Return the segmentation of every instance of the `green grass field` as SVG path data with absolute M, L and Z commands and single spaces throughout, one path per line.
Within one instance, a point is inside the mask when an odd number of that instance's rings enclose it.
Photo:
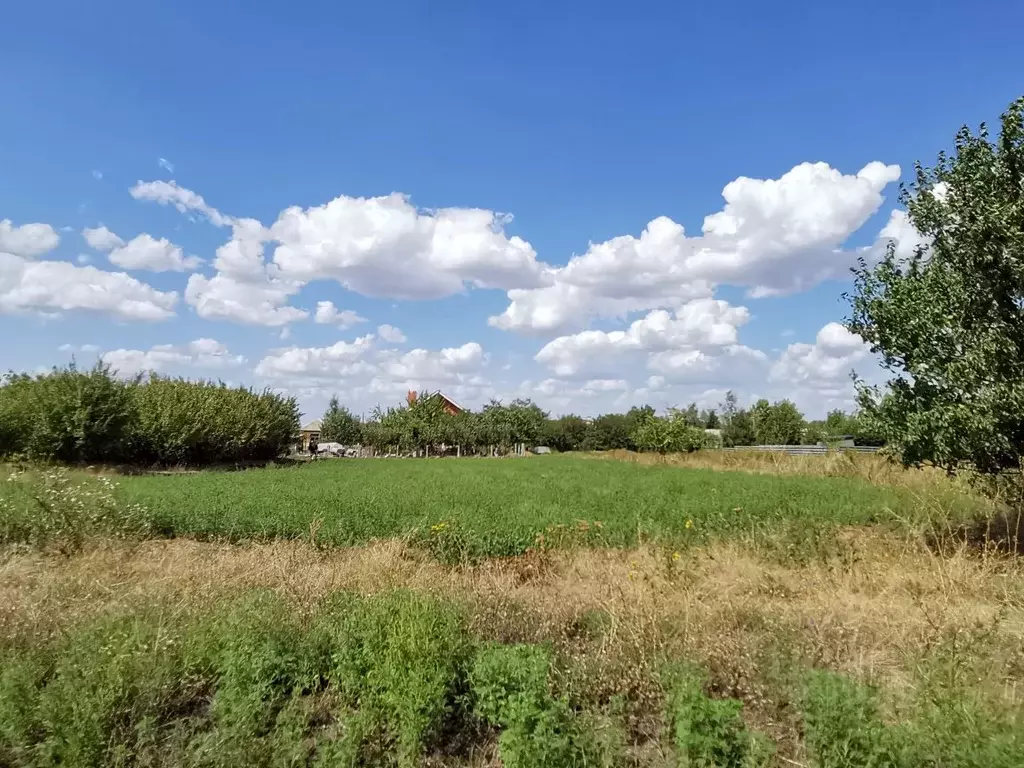
M 624 546 L 645 542 L 679 546 L 717 536 L 739 536 L 906 519 L 917 506 L 907 493 L 853 479 L 787 476 L 643 466 L 575 457 L 549 457 L 523 460 L 396 460 L 327 461 L 301 467 L 233 472 L 128 477 L 120 481 L 127 498 L 151 510 L 160 529 L 179 535 L 239 539 L 307 536 L 314 525 L 320 542 L 347 545 L 379 538 L 419 535 L 455 543 L 474 555 L 512 555 L 536 544 L 537 536 L 599 545 Z

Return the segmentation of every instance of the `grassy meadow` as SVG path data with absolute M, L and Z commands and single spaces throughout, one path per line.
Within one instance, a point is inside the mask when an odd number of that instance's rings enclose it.
M 678 548 L 717 537 L 757 540 L 775 535 L 804 540 L 843 526 L 916 520 L 922 515 L 920 497 L 908 488 L 879 486 L 857 477 L 821 477 L 676 468 L 594 460 L 574 455 L 511 461 L 480 459 L 453 461 L 407 459 L 315 462 L 307 466 L 242 472 L 153 475 L 122 478 L 121 487 L 127 499 L 150 510 L 157 528 L 169 533 L 207 539 L 309 538 L 329 545 L 352 545 L 383 538 L 413 538 L 448 556 L 511 556 L 541 544 L 557 546 L 572 544 L 622 547 L 649 544 Z M 950 518 L 970 514 L 978 502 L 962 494 L 947 492 L 930 497 Z
M 324 461 L 301 467 L 108 478 L 56 469 L 18 471 L 0 485 L 0 766 L 607 766 L 1004 767 L 1024 765 L 1024 567 L 1020 558 L 970 546 L 952 534 L 963 521 L 993 511 L 991 505 L 938 474 L 902 471 L 878 457 L 770 457 L 700 453 L 674 459 L 551 457 L 513 459 Z

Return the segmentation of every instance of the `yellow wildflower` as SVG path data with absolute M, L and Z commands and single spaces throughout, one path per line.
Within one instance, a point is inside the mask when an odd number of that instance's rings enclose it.
M 693 524 L 691 519 L 687 519 L 685 523 L 685 528 L 688 529 L 692 528 Z

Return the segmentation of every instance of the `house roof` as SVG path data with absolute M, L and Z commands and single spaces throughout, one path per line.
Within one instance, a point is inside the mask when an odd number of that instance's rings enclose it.
M 440 390 L 438 390 L 430 395 L 430 397 L 439 396 L 455 407 L 460 411 L 464 411 L 466 409 L 447 395 Z
M 461 412 L 467 410 L 457 402 L 440 390 L 435 390 L 424 395 L 423 400 L 429 400 L 436 397 L 440 398 Z M 415 390 L 409 390 L 408 395 L 408 401 L 411 405 L 417 398 L 417 394 Z
M 318 419 L 309 422 L 301 427 L 301 431 L 307 431 L 311 432 L 316 431 L 316 432 L 321 431 L 322 427 L 322 421 Z

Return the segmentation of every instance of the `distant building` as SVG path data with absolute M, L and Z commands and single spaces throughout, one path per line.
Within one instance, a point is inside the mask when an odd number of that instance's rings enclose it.
M 457 415 L 467 410 L 439 390 L 426 395 L 424 399 L 440 398 L 442 407 L 449 415 Z M 409 390 L 407 394 L 407 403 L 411 406 L 416 402 L 419 396 L 415 390 Z
M 322 426 L 321 420 L 317 419 L 309 422 L 300 428 L 299 447 L 301 452 L 305 453 L 309 451 L 309 447 L 311 443 L 319 443 Z

